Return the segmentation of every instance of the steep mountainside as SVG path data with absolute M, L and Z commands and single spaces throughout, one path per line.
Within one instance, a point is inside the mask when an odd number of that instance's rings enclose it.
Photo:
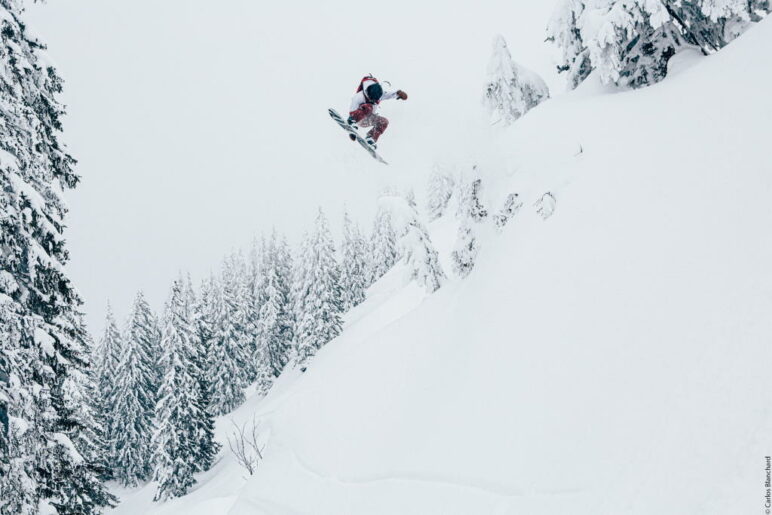
M 620 93 L 606 91 L 591 78 L 578 90 L 542 104 L 505 131 L 471 134 L 465 156 L 449 164 L 468 171 L 476 163 L 486 206 L 495 213 L 508 193 L 517 192 L 524 206 L 502 231 L 483 229 L 478 264 L 466 279 L 453 279 L 431 297 L 405 281 L 399 266 L 372 287 L 368 300 L 349 314 L 344 334 L 321 350 L 306 373 L 287 372 L 266 399 L 252 399 L 217 425 L 221 440 L 232 431 L 231 421 L 260 420 L 265 459 L 250 478 L 227 451 L 189 496 L 162 504 L 151 503 L 153 487 L 121 493 L 120 513 L 413 514 L 527 513 L 616 514 L 755 513 L 763 508 L 764 457 L 772 447 L 772 390 L 768 385 L 772 329 L 772 244 L 767 240 L 772 222 L 772 170 L 769 157 L 772 22 L 763 22 L 713 57 L 679 54 L 666 81 L 644 90 Z M 451 213 L 431 224 L 431 233 L 447 271 L 457 223 Z M 554 213 L 545 218 L 536 210 L 547 192 L 555 200 Z

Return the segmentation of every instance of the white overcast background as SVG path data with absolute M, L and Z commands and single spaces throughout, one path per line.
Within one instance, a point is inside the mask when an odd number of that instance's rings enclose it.
M 379 190 L 414 185 L 420 190 L 433 163 L 448 157 L 464 136 L 465 111 L 477 106 L 493 35 L 503 33 L 516 60 L 544 76 L 554 93 L 561 89 L 543 33 L 554 3 L 510 0 L 465 3 L 443 2 L 295 2 L 168 0 L 53 0 L 28 7 L 28 24 L 49 45 L 49 54 L 66 81 L 62 99 L 68 108 L 63 139 L 78 163 L 82 184 L 68 195 L 70 210 L 66 235 L 71 253 L 70 274 L 84 298 L 89 328 L 99 335 L 108 298 L 122 322 L 137 289 L 143 289 L 156 309 L 161 309 L 170 283 L 180 271 L 189 271 L 196 280 L 218 268 L 221 258 L 233 248 L 247 248 L 253 236 L 276 227 L 295 241 L 311 226 L 317 205 L 323 207 L 337 230 L 344 204 L 367 229 Z M 386 168 L 352 149 L 326 115 L 328 106 L 344 110 L 360 77 L 370 72 L 411 94 L 407 103 L 384 104 L 381 111 L 393 121 L 380 148 L 393 165 Z M 440 64 L 451 60 L 469 73 L 459 76 Z M 458 108 L 457 125 L 435 122 Z

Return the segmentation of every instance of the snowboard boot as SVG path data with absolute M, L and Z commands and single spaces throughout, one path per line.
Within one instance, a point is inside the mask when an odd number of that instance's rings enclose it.
M 368 136 L 365 141 L 373 150 L 377 149 L 377 145 L 375 140 L 372 137 Z

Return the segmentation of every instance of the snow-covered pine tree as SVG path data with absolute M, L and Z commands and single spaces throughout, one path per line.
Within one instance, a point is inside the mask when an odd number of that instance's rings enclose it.
M 113 406 L 110 435 L 110 461 L 115 479 L 123 485 L 132 487 L 148 479 L 151 471 L 150 459 L 152 455 L 153 418 L 156 399 L 156 365 L 153 361 L 156 347 L 157 349 L 155 320 L 142 292 L 138 292 L 131 311 L 123 337 L 123 347 L 121 357 L 115 373 L 111 377 L 114 387 L 112 398 Z
M 467 276 L 474 266 L 479 249 L 477 232 L 482 221 L 489 215 L 481 203 L 480 198 L 481 181 L 479 178 L 471 181 L 465 189 L 460 206 L 460 224 L 456 243 L 452 254 L 453 270 L 461 277 Z
M 563 47 L 565 60 L 559 70 L 580 70 L 588 75 L 590 70 L 596 70 L 602 83 L 634 88 L 654 84 L 666 76 L 668 62 L 682 42 L 681 36 L 668 12 L 664 3 L 647 0 L 565 0 L 551 24 L 549 37 Z M 584 77 L 574 77 L 570 81 L 573 86 L 579 84 Z M 567 22 L 572 25 L 563 26 Z
M 212 286 L 211 307 L 214 326 L 214 334 L 211 347 L 210 412 L 216 416 L 230 412 L 244 401 L 244 388 L 247 384 L 245 368 L 250 367 L 247 338 L 243 330 L 244 313 L 240 311 L 243 307 L 239 297 L 240 284 L 231 260 L 226 260 L 223 265 L 220 281 Z
M 592 70 L 597 70 L 602 82 L 625 87 L 640 87 L 660 81 L 666 76 L 668 60 L 684 45 L 698 46 L 705 54 L 718 50 L 745 30 L 751 22 L 758 21 L 770 12 L 770 2 L 766 0 L 671 0 L 667 1 L 637 0 L 562 0 L 548 26 L 548 38 L 562 50 L 563 58 L 558 71 L 568 71 L 569 87 L 574 88 L 586 78 Z
M 256 238 L 253 239 L 246 266 L 245 289 L 245 299 L 246 304 L 245 311 L 248 321 L 247 327 L 249 331 L 251 359 L 254 365 L 254 380 L 262 384 L 266 381 L 266 368 L 263 363 L 263 351 L 260 347 L 260 311 L 265 298 L 263 274 L 264 262 L 265 238 L 263 237 L 259 246 Z
M 714 52 L 729 43 L 747 29 L 751 22 L 757 22 L 771 12 L 772 4 L 767 0 L 670 0 L 664 4 L 677 27 L 678 27 L 687 43 L 702 48 L 704 53 Z
M 193 331 L 191 322 L 187 317 L 186 296 L 182 279 L 173 283 L 164 319 L 161 366 L 164 374 L 155 410 L 157 428 L 153 440 L 154 453 L 153 458 L 154 468 L 153 479 L 159 484 L 153 500 L 160 501 L 184 495 L 195 482 L 193 474 L 201 469 L 198 459 L 200 455 L 200 420 L 207 415 L 200 410 L 199 384 L 195 376 Z
M 319 209 L 314 230 L 305 245 L 304 251 L 299 260 L 303 271 L 297 275 L 302 282 L 298 287 L 297 295 L 300 300 L 297 304 L 301 307 L 297 325 L 295 354 L 299 364 L 305 366 L 320 348 L 334 338 L 340 333 L 342 324 L 341 318 L 342 310 L 339 277 L 339 267 L 336 261 L 334 244 L 323 211 Z
M 435 166 L 429 178 L 427 190 L 427 210 L 430 222 L 440 217 L 445 213 L 453 193 L 455 183 L 453 176 L 441 167 Z
M 50 450 L 52 457 L 42 475 L 53 480 L 49 487 L 43 489 L 43 497 L 60 514 L 78 514 L 99 512 L 101 507 L 114 505 L 117 499 L 109 493 L 101 482 L 101 478 L 105 476 L 104 463 L 105 442 L 92 406 L 95 383 L 84 363 L 93 363 L 91 342 L 83 321 L 83 316 L 79 311 L 73 310 L 63 316 L 63 325 L 75 342 L 81 343 L 80 348 L 73 348 L 69 357 L 72 363 L 82 365 L 73 368 L 68 375 L 64 376 L 62 382 L 53 385 L 51 406 L 61 415 L 52 435 L 59 445 Z M 53 340 L 43 345 L 54 345 Z
M 369 284 L 373 283 L 379 279 L 392 268 L 397 259 L 396 237 L 393 226 L 390 213 L 382 207 L 379 207 L 374 220 L 372 233 L 370 241 L 370 254 L 368 266 L 369 272 Z
M 220 446 L 214 439 L 214 418 L 210 411 L 211 399 L 211 388 L 210 379 L 212 375 L 212 368 L 211 364 L 214 333 L 214 323 L 211 306 L 212 288 L 212 279 L 201 282 L 200 293 L 193 307 L 194 352 L 193 357 L 193 362 L 199 392 L 198 405 L 202 415 L 198 421 L 198 449 L 196 458 L 197 470 L 202 471 L 208 470 L 212 465 Z
M 263 320 L 264 316 L 271 318 L 273 306 L 266 305 L 269 301 L 269 294 L 268 290 L 273 260 L 271 248 L 275 243 L 275 229 L 272 233 L 273 240 L 261 235 L 260 247 L 257 255 L 258 259 L 256 268 L 257 274 L 253 299 L 250 307 L 255 310 L 253 315 L 254 343 L 254 348 L 250 358 L 255 368 L 255 379 L 258 391 L 264 394 L 269 390 L 275 377 L 270 365 L 270 352 L 268 346 L 270 336 L 267 332 L 268 326 L 272 326 L 276 319 Z
M 2 435 L 0 442 L 0 513 L 32 514 L 37 512 L 41 495 L 38 483 L 36 466 L 38 465 L 37 446 L 44 438 L 43 429 L 39 423 L 41 403 L 40 392 L 34 388 L 38 362 L 34 355 L 35 346 L 33 340 L 34 328 L 31 317 L 26 317 L 21 305 L 5 295 L 0 295 L 0 428 Z M 0 270 L 0 280 L 8 280 L 8 273 Z
M 58 141 L 64 109 L 57 99 L 62 89 L 62 81 L 43 53 L 45 46 L 28 32 L 22 18 L 23 2 L 7 0 L 0 3 L 0 118 L 0 152 L 3 156 L 0 166 L 0 294 L 7 315 L 14 314 L 9 325 L 0 325 L 0 339 L 5 342 L 9 365 L 7 380 L 0 380 L 0 394 L 8 420 L 8 440 L 14 443 L 13 456 L 21 468 L 13 468 L 13 477 L 0 473 L 0 489 L 4 503 L 20 513 L 38 511 L 38 501 L 44 501 L 63 513 L 90 513 L 111 502 L 112 498 L 97 480 L 91 449 L 77 447 L 95 429 L 82 425 L 91 423 L 87 416 L 80 421 L 68 408 L 84 386 L 72 382 L 87 378 L 90 358 L 78 309 L 81 300 L 63 269 L 68 257 L 63 233 L 66 208 L 63 192 L 75 187 L 79 179 L 72 169 L 75 162 Z M 9 483 L 23 477 L 25 484 L 17 492 Z M 73 496 L 72 487 L 83 489 Z M 0 463 L 6 464 L 5 456 L 0 456 Z
M 558 71 L 567 73 L 568 89 L 574 89 L 588 77 L 593 69 L 588 47 L 584 40 L 581 29 L 586 0 L 560 0 L 549 22 L 547 29 L 547 40 L 552 42 L 561 52 L 560 62 L 557 67 Z
M 226 302 L 225 306 L 230 308 L 229 318 L 232 322 L 235 330 L 239 336 L 240 343 L 244 357 L 242 373 L 242 385 L 245 387 L 257 380 L 260 372 L 259 368 L 258 353 L 258 325 L 259 312 L 255 313 L 252 293 L 250 289 L 251 282 L 250 273 L 250 268 L 241 251 L 230 256 L 232 273 L 230 277 L 230 286 L 226 291 L 226 299 L 232 298 L 233 304 Z
M 292 268 L 291 257 L 285 241 L 279 239 L 274 230 L 264 250 L 264 262 L 262 277 L 264 297 L 258 319 L 259 346 L 262 351 L 258 357 L 262 361 L 257 365 L 261 370 L 264 366 L 268 373 L 262 388 L 267 391 L 273 378 L 278 377 L 290 359 L 290 355 L 294 333 L 294 319 L 291 298 L 291 272 Z
M 305 312 L 306 291 L 303 289 L 307 286 L 308 279 L 307 275 L 309 271 L 306 266 L 305 259 L 309 251 L 308 247 L 310 243 L 311 238 L 308 232 L 304 232 L 297 253 L 297 258 L 292 262 L 290 292 L 290 298 L 292 314 L 294 322 L 294 331 L 292 345 L 290 352 L 289 361 L 295 364 L 299 363 L 300 357 L 298 353 L 298 333 L 300 324 Z
M 505 125 L 509 125 L 521 117 L 527 112 L 549 97 L 549 91 L 543 79 L 533 72 L 514 62 L 503 36 L 497 34 L 493 41 L 493 50 L 487 69 L 488 74 L 483 101 L 496 123 L 500 121 Z
M 179 277 L 183 284 L 183 290 L 185 303 L 186 315 L 189 320 L 193 321 L 193 311 L 197 301 L 192 279 L 189 272 L 184 275 Z
M 431 294 L 439 289 L 446 278 L 445 274 L 439 262 L 438 254 L 433 245 L 414 203 L 410 201 L 409 197 L 396 196 L 382 199 L 382 201 L 388 204 L 393 217 L 397 219 L 398 247 L 401 260 L 405 263 L 410 280 L 414 280 Z
M 294 277 L 294 259 L 286 238 L 283 234 L 277 241 L 276 264 L 277 272 L 283 286 L 280 290 L 284 292 L 287 312 L 286 327 L 284 334 L 284 341 L 291 347 L 294 340 L 294 336 L 296 324 L 292 290 Z
M 99 471 L 99 477 L 103 482 L 112 478 L 112 470 L 109 464 L 110 457 L 109 453 L 110 447 L 107 438 L 107 428 L 103 425 L 101 416 L 102 400 L 101 392 L 98 391 L 96 366 L 92 365 L 78 381 L 82 387 L 73 403 L 91 422 L 84 425 L 92 429 L 86 431 L 87 439 L 91 442 L 87 444 L 96 452 L 95 468 Z M 96 351 L 97 347 L 89 333 L 85 331 L 84 336 L 87 349 L 89 349 L 91 363 L 95 364 L 97 360 Z
M 352 222 L 347 212 L 345 211 L 343 223 L 343 239 L 341 247 L 341 274 L 340 278 L 342 299 L 342 307 L 344 312 L 356 306 L 365 300 L 365 292 L 368 286 L 367 245 L 358 226 Z
M 103 334 L 96 349 L 95 366 L 95 379 L 100 401 L 97 410 L 97 416 L 105 430 L 105 437 L 108 443 L 112 440 L 113 423 L 115 412 L 115 385 L 113 379 L 119 364 L 123 351 L 123 341 L 110 304 L 108 303 Z M 112 459 L 108 460 L 112 470 Z

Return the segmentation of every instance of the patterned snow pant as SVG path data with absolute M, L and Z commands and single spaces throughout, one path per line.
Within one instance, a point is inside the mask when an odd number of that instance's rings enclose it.
M 372 127 L 370 131 L 366 135 L 376 141 L 377 141 L 386 129 L 389 123 L 388 119 L 373 112 L 375 107 L 373 104 L 366 103 L 361 105 L 358 109 L 349 113 L 356 123 L 363 127 Z

